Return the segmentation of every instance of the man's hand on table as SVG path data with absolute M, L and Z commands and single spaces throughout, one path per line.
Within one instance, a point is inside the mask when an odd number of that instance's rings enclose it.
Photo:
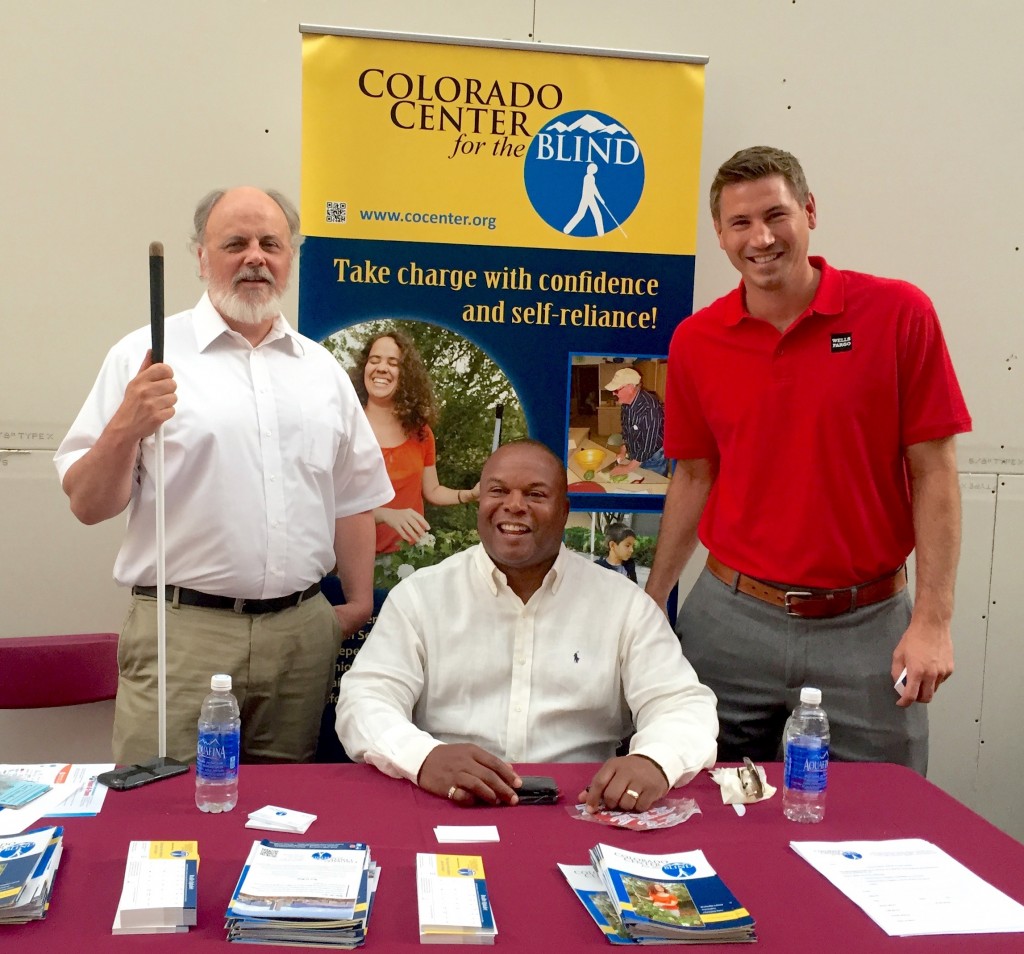
M 515 805 L 519 801 L 515 790 L 523 783 L 511 765 L 473 744 L 439 744 L 427 756 L 420 769 L 417 782 L 421 788 L 464 807 L 482 803 L 493 805 L 504 804 Z
M 645 811 L 656 801 L 669 791 L 668 781 L 659 766 L 648 758 L 638 755 L 629 755 L 610 759 L 602 765 L 586 789 L 579 794 L 578 801 L 586 804 L 587 811 L 593 814 L 602 809 L 641 812 Z

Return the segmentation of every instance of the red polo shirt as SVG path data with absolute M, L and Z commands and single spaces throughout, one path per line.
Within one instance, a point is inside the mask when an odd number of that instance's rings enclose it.
M 746 312 L 742 286 L 682 322 L 671 341 L 666 398 L 665 455 L 675 459 L 709 458 L 717 464 L 718 475 L 699 525 L 699 538 L 723 563 L 759 579 L 818 587 L 846 587 L 874 579 L 901 565 L 914 547 L 911 501 L 903 451 L 907 446 L 971 430 L 971 423 L 932 304 L 925 294 L 909 283 L 833 269 L 821 257 L 809 260 L 823 274 L 811 306 L 783 333 Z

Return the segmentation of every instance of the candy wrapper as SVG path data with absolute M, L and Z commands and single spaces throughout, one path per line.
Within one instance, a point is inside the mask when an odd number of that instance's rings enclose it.
M 691 798 L 670 798 L 666 797 L 655 802 L 647 811 L 639 813 L 623 811 L 602 810 L 593 814 L 587 813 L 585 804 L 567 805 L 566 810 L 572 817 L 583 821 L 594 822 L 615 827 L 641 831 L 661 829 L 675 826 L 684 822 L 693 815 L 701 812 L 695 800 Z
M 720 786 L 723 803 L 732 805 L 749 804 L 770 798 L 776 793 L 776 788 L 768 784 L 764 768 L 755 764 L 749 759 L 744 759 L 744 765 L 737 768 L 729 768 L 721 767 L 710 770 L 710 775 Z

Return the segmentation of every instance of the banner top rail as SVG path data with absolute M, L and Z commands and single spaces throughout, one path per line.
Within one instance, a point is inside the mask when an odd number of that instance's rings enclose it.
M 439 43 L 455 45 L 581 55 L 606 56 L 643 60 L 666 61 L 706 65 L 710 59 L 707 55 L 681 54 L 658 51 L 645 51 L 549 44 L 538 41 L 517 41 L 492 38 L 468 37 L 410 33 L 312 24 L 299 24 L 300 34 L 319 35 L 336 35 L 375 39 L 429 43 Z

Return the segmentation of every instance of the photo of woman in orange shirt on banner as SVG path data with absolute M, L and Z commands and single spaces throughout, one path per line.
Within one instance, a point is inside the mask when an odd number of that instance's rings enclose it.
M 441 485 L 437 474 L 435 444 L 432 426 L 437 423 L 438 411 L 431 383 L 422 359 L 411 339 L 400 331 L 391 330 L 371 337 L 363 348 L 351 377 L 372 429 L 381 447 L 388 473 L 395 491 L 395 497 L 389 504 L 374 511 L 377 532 L 376 549 L 377 554 L 396 552 L 402 541 L 415 545 L 431 528 L 424 515 L 424 501 L 438 507 L 470 503 L 479 499 L 479 484 L 467 489 L 454 489 Z

